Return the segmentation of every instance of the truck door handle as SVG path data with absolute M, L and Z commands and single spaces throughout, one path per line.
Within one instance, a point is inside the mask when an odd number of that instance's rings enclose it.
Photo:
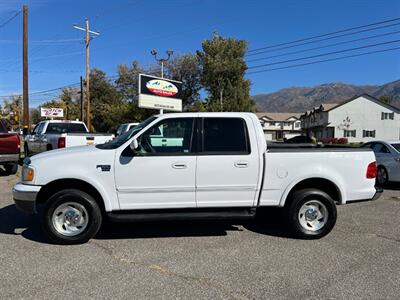
M 234 163 L 235 167 L 240 168 L 247 168 L 248 166 L 248 162 L 246 161 L 238 161 Z
M 183 169 L 187 168 L 187 165 L 185 163 L 181 163 L 177 162 L 179 163 L 174 163 L 172 164 L 172 168 L 177 169 Z

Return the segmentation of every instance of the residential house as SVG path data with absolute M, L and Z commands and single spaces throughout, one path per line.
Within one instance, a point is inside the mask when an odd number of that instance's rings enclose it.
M 307 135 L 313 134 L 319 140 L 326 138 L 347 138 L 349 142 L 357 143 L 358 142 L 364 142 L 372 140 L 398 140 L 400 137 L 400 109 L 382 102 L 378 99 L 366 94 L 352 98 L 340 104 L 323 104 L 306 113 L 301 116 L 302 128 Z
M 257 115 L 263 128 L 266 139 L 270 141 L 277 141 L 290 138 L 301 134 L 301 123 L 300 119 L 301 113 L 277 113 L 263 112 L 261 113 L 257 113 Z

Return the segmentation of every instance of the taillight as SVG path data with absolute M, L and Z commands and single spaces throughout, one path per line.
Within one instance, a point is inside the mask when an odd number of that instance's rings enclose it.
M 376 162 L 372 162 L 368 165 L 367 170 L 366 177 L 370 179 L 376 178 L 377 174 L 377 166 Z
M 58 148 L 65 148 L 66 146 L 66 144 L 65 137 L 60 137 L 58 140 Z

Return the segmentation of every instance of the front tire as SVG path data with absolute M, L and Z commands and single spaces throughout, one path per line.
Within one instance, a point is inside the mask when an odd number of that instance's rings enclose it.
M 4 165 L 5 170 L 7 175 L 13 175 L 17 173 L 18 169 L 18 163 L 11 163 L 13 164 L 8 164 Z
M 315 189 L 304 189 L 295 192 L 290 203 L 289 204 L 286 211 L 287 215 L 288 224 L 295 237 L 306 239 L 318 239 L 328 234 L 333 228 L 336 222 L 337 216 L 336 206 L 332 198 L 323 191 Z
M 85 243 L 97 234 L 101 226 L 102 220 L 102 213 L 97 203 L 92 196 L 82 191 L 74 189 L 65 189 L 53 195 L 46 203 L 43 216 L 43 226 L 45 232 L 51 241 L 57 244 L 68 245 Z
M 24 147 L 24 157 L 26 158 L 30 156 L 30 152 L 28 147 L 26 144 Z

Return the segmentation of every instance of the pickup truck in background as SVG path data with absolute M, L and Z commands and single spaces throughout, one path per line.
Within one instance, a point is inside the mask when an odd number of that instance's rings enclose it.
M 19 137 L 17 133 L 10 133 L 8 126 L 5 120 L 0 120 L 0 163 L 4 168 L 7 174 L 11 175 L 16 173 L 18 169 L 18 164 L 20 157 L 20 141 Z
M 374 153 L 369 149 L 286 147 L 269 148 L 266 143 L 262 128 L 255 114 L 247 113 L 180 113 L 158 115 L 150 118 L 108 143 L 87 147 L 76 147 L 39 154 L 25 160 L 22 172 L 22 181 L 14 186 L 13 195 L 17 208 L 28 213 L 35 213 L 38 205 L 44 205 L 43 216 L 44 231 L 53 242 L 63 244 L 85 243 L 98 232 L 104 218 L 116 221 L 135 221 L 201 219 L 252 219 L 265 207 L 280 207 L 284 209 L 285 219 L 294 235 L 306 239 L 323 237 L 331 231 L 336 221 L 336 205 L 358 200 L 376 199 L 382 191 L 375 187 L 376 165 Z
M 127 132 L 131 129 L 138 125 L 140 123 L 123 123 L 125 124 L 121 124 L 118 128 L 116 134 L 116 136 L 118 136 L 125 133 L 126 132 Z
M 50 121 L 41 121 L 35 126 L 31 134 L 27 135 L 25 139 L 24 149 L 25 157 L 35 154 L 55 149 L 62 148 L 86 145 L 101 144 L 111 140 L 115 137 L 111 134 L 98 134 L 90 133 L 84 123 L 79 121 L 62 121 L 52 120 Z

